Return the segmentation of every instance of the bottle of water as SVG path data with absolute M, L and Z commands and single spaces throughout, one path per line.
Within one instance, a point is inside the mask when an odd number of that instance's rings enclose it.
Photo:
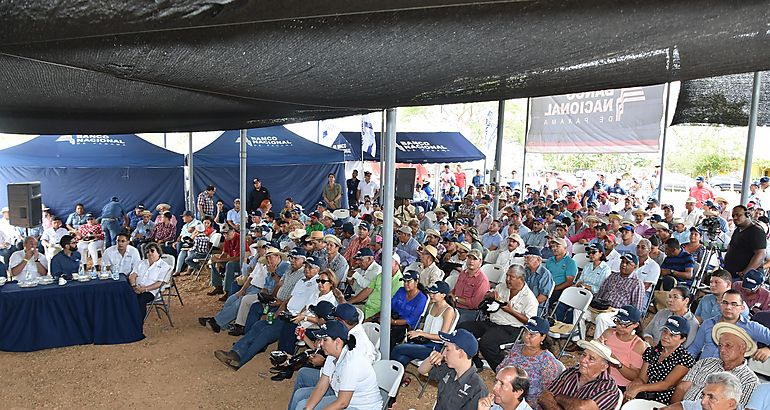
M 85 264 L 81 264 L 78 273 L 78 277 L 79 279 L 85 277 L 86 273 L 86 266 Z
M 90 275 L 90 279 L 94 280 L 98 278 L 98 275 L 96 269 L 97 263 L 95 262 L 92 267 L 89 273 Z

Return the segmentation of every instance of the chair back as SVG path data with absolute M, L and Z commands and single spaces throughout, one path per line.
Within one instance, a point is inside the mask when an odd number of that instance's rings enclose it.
M 526 266 L 525 263 L 525 258 L 522 256 L 518 256 L 520 257 L 515 257 L 511 258 L 511 265 L 516 265 Z
M 576 254 L 572 257 L 576 264 L 578 269 L 581 270 L 590 263 L 591 263 L 587 254 L 585 253 L 580 253 Z
M 577 243 L 573 243 L 572 250 L 573 255 L 581 254 L 585 254 L 586 252 L 586 246 L 585 244 Z
M 498 284 L 504 280 L 506 272 L 500 265 L 493 264 L 481 265 L 481 272 L 485 274 L 490 283 Z
M 444 281 L 445 282 L 449 285 L 450 289 L 454 289 L 455 286 L 457 282 L 458 278 L 459 275 L 453 274 L 451 274 L 445 278 Z
M 218 232 L 213 232 L 210 237 L 211 248 L 214 249 L 214 248 L 218 248 L 221 246 L 222 240 L 222 234 Z
M 436 223 L 437 221 L 437 216 L 434 211 L 429 211 L 425 213 L 425 217 L 429 219 L 432 223 Z
M 575 287 L 569 287 L 564 289 L 559 299 L 560 302 L 574 309 L 581 311 L 585 311 L 589 306 L 594 295 L 587 289 Z
M 174 256 L 169 254 L 163 254 L 161 257 L 161 259 L 174 269 L 176 261 L 176 260 Z
M 765 362 L 761 362 L 756 360 L 752 358 L 748 358 L 748 367 L 752 370 L 757 374 L 766 377 L 770 377 L 770 361 Z
M 490 250 L 486 255 L 484 259 L 484 263 L 489 264 L 495 264 L 499 255 L 501 251 L 499 250 Z
M 376 376 L 378 385 L 383 396 L 384 405 L 387 403 L 388 399 L 397 395 L 404 373 L 404 367 L 400 362 L 393 360 L 379 360 L 374 363 L 373 366 Z
M 621 408 L 621 410 L 651 410 L 661 408 L 666 406 L 665 404 L 654 401 L 641 399 L 633 399 L 626 403 Z
M 364 317 L 364 313 L 361 309 L 356 306 L 355 307 L 355 308 L 358 314 L 358 323 L 361 324 L 363 323 Z
M 345 219 L 349 217 L 350 217 L 350 211 L 347 209 L 338 209 L 332 212 L 334 219 Z
M 557 365 L 557 376 L 564 372 L 566 369 L 566 367 L 562 361 L 557 359 L 556 363 Z
M 413 262 L 404 269 L 403 272 L 405 272 L 409 270 L 414 270 L 418 272 L 422 272 L 422 268 L 419 262 Z
M 380 344 L 380 324 L 373 322 L 364 322 L 362 326 L 367 336 L 375 348 L 379 350 Z

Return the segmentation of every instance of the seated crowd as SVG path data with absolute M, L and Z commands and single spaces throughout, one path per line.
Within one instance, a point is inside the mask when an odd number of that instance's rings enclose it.
M 477 186 L 460 198 L 455 192 L 455 177 L 443 176 L 439 202 L 427 183 L 418 185 L 416 200 L 379 207 L 379 189 L 368 171 L 360 182 L 356 172 L 343 189 L 331 176 L 316 207 L 308 212 L 288 197 L 280 211 L 272 212 L 269 193 L 256 178 L 245 210 L 237 199 L 225 216 L 223 203 L 213 204 L 214 186 L 199 194 L 197 212 L 184 211 L 179 232 L 174 214 L 159 206 L 156 218 L 142 207 L 124 218 L 127 230 L 114 236 L 104 209 L 100 226 L 92 215 L 67 218 L 66 229 L 55 216 L 40 238 L 44 250 L 38 251 L 36 238 L 30 236 L 10 258 L 11 275 L 46 273 L 46 256 L 62 259 L 87 251 L 94 264 L 99 258 L 133 277 L 140 301 L 159 288 L 160 254 L 176 255 L 175 275 L 198 272 L 210 262 L 211 295 L 225 303 L 215 316 L 198 318 L 201 325 L 239 338 L 233 346 L 213 353 L 223 364 L 237 371 L 277 341 L 277 350 L 270 352 L 272 380 L 281 381 L 297 375 L 289 409 L 330 408 L 380 409 L 382 405 L 373 366 L 380 356 L 364 330 L 368 322 L 380 322 L 383 277 L 382 254 L 384 212 L 394 212 L 390 331 L 391 357 L 405 365 L 419 362 L 418 371 L 438 383 L 437 409 L 615 409 L 619 402 L 648 398 L 671 408 L 751 408 L 770 399 L 746 360 L 766 361 L 770 355 L 770 293 L 766 285 L 768 220 L 758 202 L 728 208 L 725 199 L 702 200 L 703 181 L 699 181 L 678 217 L 672 205 L 645 201 L 598 181 L 583 194 L 543 189 L 503 190 L 498 198 L 499 218 L 492 217 L 493 198 Z M 240 224 L 240 212 L 249 212 L 248 252 L 241 267 Z M 564 351 L 581 352 L 576 366 L 565 369 L 560 360 Z M 491 393 L 477 373 L 488 367 L 497 372 Z M 579 294 L 594 302 L 584 308 L 572 301 Z M 351 206 L 340 210 L 340 196 L 346 195 Z M 566 346 L 555 349 L 555 333 Z M 707 407 L 706 402 L 728 403 L 723 407 Z M 101 240 L 109 247 L 100 256 Z M 48 251 L 53 243 L 61 252 Z

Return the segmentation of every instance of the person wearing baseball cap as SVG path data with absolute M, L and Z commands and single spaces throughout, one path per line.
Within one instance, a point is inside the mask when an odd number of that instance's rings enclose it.
M 695 361 L 691 355 L 684 346 L 690 327 L 686 318 L 675 315 L 668 318 L 664 324 L 661 339 L 657 346 L 647 348 L 643 355 L 644 364 L 638 378 L 629 384 L 625 392 L 625 399 L 630 400 L 635 398 L 641 393 L 645 393 L 644 398 L 666 404 L 670 404 L 676 386 L 693 366 Z
M 403 287 L 399 288 L 393 296 L 391 300 L 391 336 L 390 338 L 391 346 L 395 346 L 403 341 L 406 336 L 407 331 L 416 329 L 418 323 L 428 301 L 428 297 L 419 290 L 419 272 L 416 270 L 407 269 L 402 276 Z
M 560 374 L 540 396 L 537 401 L 543 409 L 570 409 L 582 407 L 606 410 L 614 409 L 618 403 L 618 388 L 608 371 L 611 366 L 616 366 L 620 363 L 613 357 L 611 349 L 595 338 L 589 342 L 580 339 L 578 343 L 583 352 L 576 366 L 569 368 Z
M 351 353 L 358 350 L 359 341 L 357 336 L 350 334 L 346 325 L 339 321 L 333 320 L 324 324 L 318 329 L 308 331 L 308 335 L 319 341 L 322 348 L 327 358 L 317 383 L 312 387 L 305 387 L 295 390 L 289 404 L 289 410 L 300 410 L 308 408 L 346 408 L 369 409 L 382 408 L 383 405 L 375 371 L 365 355 Z M 333 394 L 328 394 L 329 390 L 333 390 Z
M 353 259 L 357 252 L 362 248 L 368 246 L 370 241 L 371 227 L 367 222 L 361 222 L 358 226 L 357 234 L 351 238 L 343 255 L 343 256 L 352 267 L 353 263 Z
M 351 259 L 351 266 L 357 266 L 353 272 L 347 274 L 347 283 L 350 289 L 348 295 L 358 295 L 365 289 L 369 287 L 373 280 L 381 273 L 382 269 L 380 265 L 375 262 L 374 257 L 374 253 L 370 247 L 361 247 Z
M 407 226 L 403 226 L 396 231 L 398 243 L 395 247 L 395 251 L 400 257 L 402 266 L 407 266 L 417 261 L 419 254 L 420 243 L 412 237 L 412 229 Z
M 480 269 L 484 259 L 478 250 L 472 250 L 468 251 L 466 246 L 466 248 L 457 252 L 467 252 L 466 264 L 466 268 L 461 271 L 459 275 L 453 291 L 457 309 L 460 313 L 460 318 L 459 323 L 466 321 L 474 320 L 478 312 L 478 308 L 484 297 L 490 288 L 489 280 L 484 273 Z
M 419 374 L 426 375 L 431 379 L 438 381 L 438 392 L 435 409 L 467 409 L 476 408 L 479 401 L 488 395 L 486 386 L 473 365 L 471 358 L 477 354 L 478 348 L 478 343 L 474 335 L 464 329 L 458 329 L 450 333 L 439 332 L 439 337 L 446 344 L 442 352 L 434 351 L 423 362 L 418 368 Z
M 718 358 L 704 358 L 696 362 L 692 368 L 678 385 L 672 398 L 672 402 L 687 400 L 693 401 L 698 400 L 702 397 L 709 375 L 719 372 L 727 372 L 736 377 L 740 383 L 742 393 L 739 403 L 745 406 L 748 402 L 758 384 L 758 379 L 756 375 L 748 366 L 746 358 L 752 356 L 757 350 L 756 342 L 742 328 L 730 323 L 717 323 L 712 330 L 712 339 L 720 346 Z
M 741 280 L 733 282 L 732 287 L 740 292 L 745 302 L 752 311 L 765 311 L 770 309 L 770 292 L 763 284 L 765 276 L 761 270 L 753 269 L 746 272 Z
M 439 281 L 427 288 L 431 304 L 431 308 L 426 314 L 422 329 L 411 330 L 407 332 L 407 342 L 396 346 L 392 349 L 391 359 L 398 361 L 405 366 L 413 359 L 423 360 L 429 356 L 432 351 L 440 351 L 443 346 L 438 333 L 450 330 L 456 318 L 456 311 L 448 304 L 447 297 L 451 291 L 449 284 L 443 281 Z
M 524 241 L 524 245 L 527 247 L 533 246 L 542 249 L 547 243 L 547 237 L 548 233 L 544 230 L 544 220 L 541 218 L 534 218 L 531 231 L 526 233 L 521 236 Z

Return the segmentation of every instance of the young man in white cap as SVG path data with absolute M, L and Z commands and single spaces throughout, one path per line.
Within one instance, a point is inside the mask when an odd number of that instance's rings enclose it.
M 601 410 L 612 410 L 617 406 L 619 395 L 619 389 L 609 373 L 610 365 L 619 366 L 619 361 L 612 356 L 611 349 L 597 340 L 586 341 L 582 340 L 577 343 L 584 351 L 577 365 L 564 371 L 543 393 L 537 401 L 543 410 L 551 410 L 586 408 L 593 408 Z
M 441 352 L 433 351 L 418 368 L 419 373 L 425 375 L 434 380 L 438 380 L 438 392 L 437 399 L 434 409 L 439 410 L 476 410 L 480 400 L 488 395 L 486 386 L 473 365 L 471 359 L 478 352 L 478 343 L 475 337 L 469 332 L 460 328 L 450 333 L 439 332 L 439 337 L 446 343 L 444 348 Z

